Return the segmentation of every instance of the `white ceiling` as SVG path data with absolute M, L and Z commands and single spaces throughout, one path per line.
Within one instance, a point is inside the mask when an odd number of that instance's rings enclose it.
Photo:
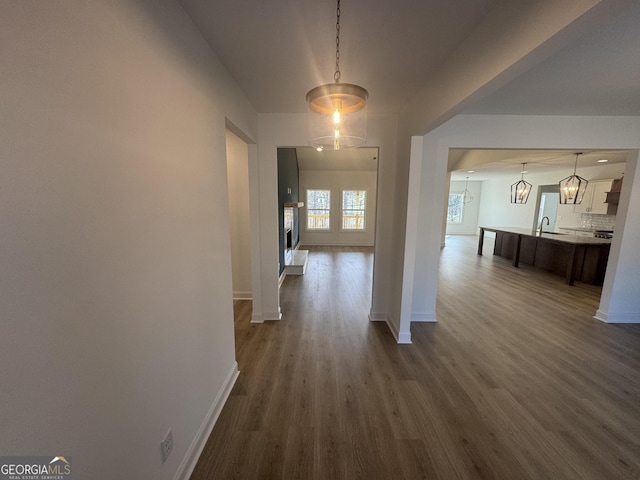
M 300 113 L 306 111 L 305 95 L 308 90 L 320 84 L 332 82 L 335 64 L 335 0 L 180 0 L 183 5 L 219 57 L 258 111 L 268 113 Z M 439 68 L 494 9 L 518 6 L 523 9 L 539 0 L 341 0 L 341 82 L 361 84 L 370 91 L 369 113 L 397 113 L 436 76 Z M 602 0 L 599 5 L 605 10 L 600 19 L 580 36 L 564 42 L 564 47 L 550 51 L 546 58 L 504 86 L 467 106 L 463 113 L 479 114 L 618 115 L 640 116 L 640 0 Z M 572 152 L 532 151 L 474 151 L 451 153 L 479 163 L 473 169 L 486 172 L 496 171 L 506 164 L 510 170 L 527 160 L 529 169 L 564 167 L 572 162 Z M 370 168 L 372 153 L 351 151 L 349 160 L 330 160 L 331 152 L 322 152 L 324 160 L 336 167 L 356 162 L 364 168 Z M 304 168 L 319 169 L 315 150 L 300 150 L 298 154 Z M 456 162 L 450 159 L 450 170 L 457 170 Z M 621 157 L 608 152 L 612 162 Z M 586 155 L 581 161 L 595 161 L 595 152 L 593 159 Z
M 293 113 L 306 111 L 305 95 L 312 87 L 333 81 L 335 61 L 335 0 L 180 0 L 183 5 L 219 57 L 259 112 L 272 113 Z M 370 92 L 370 113 L 398 113 L 416 93 L 430 81 L 443 63 L 492 10 L 519 4 L 523 10 L 541 0 L 341 0 L 341 82 L 361 84 Z M 588 30 L 571 45 L 555 53 L 496 92 L 468 107 L 468 113 L 542 114 L 640 115 L 640 1 L 602 0 L 602 9 L 611 11 L 600 15 L 604 19 Z
M 336 1 L 330 0 L 180 0 L 212 47 L 259 112 L 276 113 L 306 112 L 305 94 L 316 85 L 333 82 L 335 66 Z M 341 82 L 359 84 L 370 92 L 369 111 L 376 113 L 396 113 L 424 83 L 497 1 L 493 0 L 343 0 L 341 4 L 340 64 Z
M 640 116 L 640 1 L 636 1 L 633 6 L 624 10 L 607 21 L 596 26 L 573 44 L 563 49 L 545 60 L 504 87 L 468 108 L 465 113 L 498 114 L 582 115 Z
M 528 173 L 533 174 L 554 171 L 564 171 L 570 174 L 575 164 L 577 151 L 555 150 L 502 150 L 480 149 L 473 150 L 457 149 L 449 149 L 449 169 L 452 173 L 451 180 L 464 180 L 467 176 L 471 180 L 483 180 L 498 175 L 506 174 L 513 175 L 522 171 L 522 163 L 526 163 L 524 168 Z M 622 150 L 585 150 L 579 152 L 578 161 L 578 170 L 583 168 L 625 163 L 628 151 Z M 608 163 L 599 163 L 598 160 L 608 160 Z

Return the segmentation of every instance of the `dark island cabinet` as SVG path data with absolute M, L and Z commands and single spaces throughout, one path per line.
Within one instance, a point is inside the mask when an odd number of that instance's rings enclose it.
M 590 237 L 583 237 L 548 233 L 538 234 L 518 228 L 503 229 L 488 227 L 480 227 L 480 236 L 478 254 L 482 256 L 482 248 L 485 230 L 495 232 L 494 254 L 511 260 L 513 265 L 517 267 L 521 264 L 536 267 L 552 273 L 564 276 L 567 283 L 571 285 L 576 281 L 594 285 L 602 285 L 610 249 L 610 240 L 595 239 Z

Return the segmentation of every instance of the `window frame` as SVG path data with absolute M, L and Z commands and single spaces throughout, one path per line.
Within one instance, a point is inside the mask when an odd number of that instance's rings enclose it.
M 465 211 L 464 204 L 464 192 L 450 192 L 448 197 L 447 212 L 446 221 L 447 225 L 462 225 L 464 222 L 464 215 Z M 448 220 L 450 219 L 449 211 L 450 207 L 449 205 L 451 196 L 455 196 L 460 197 L 460 212 L 459 216 L 460 220 L 456 222 Z
M 343 232 L 358 233 L 367 231 L 367 210 L 368 212 L 367 203 L 368 193 L 367 189 L 359 188 L 347 188 L 345 189 L 341 189 L 340 202 L 340 231 Z M 344 203 L 344 196 L 345 192 L 364 192 L 364 205 L 362 210 L 363 214 L 363 228 L 345 228 L 344 225 L 345 212 Z M 346 209 L 349 210 L 355 210 L 353 209 Z
M 327 188 L 306 188 L 305 191 L 306 198 L 305 209 L 305 231 L 310 232 L 331 232 L 332 230 L 331 226 L 332 218 L 332 200 L 331 189 Z M 309 193 L 312 191 L 319 191 L 328 192 L 329 196 L 328 208 L 324 209 L 310 208 Z M 317 210 L 326 211 L 328 214 L 327 224 L 327 228 L 314 228 L 309 226 L 309 217 L 310 219 L 309 210 Z

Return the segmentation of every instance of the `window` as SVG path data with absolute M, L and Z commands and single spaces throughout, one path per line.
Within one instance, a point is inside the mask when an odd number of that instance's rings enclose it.
M 463 206 L 464 202 L 463 203 L 464 197 L 462 193 L 449 194 L 448 208 L 447 215 L 447 223 L 460 224 L 462 223 Z
M 366 191 L 362 190 L 346 190 L 342 192 L 342 230 L 364 230 L 365 226 L 366 195 Z
M 307 230 L 330 230 L 330 190 L 307 190 Z

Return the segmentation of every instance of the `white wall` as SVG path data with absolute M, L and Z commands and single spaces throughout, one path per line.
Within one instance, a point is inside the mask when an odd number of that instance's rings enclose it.
M 511 204 L 509 199 L 510 185 L 519 179 L 519 173 L 510 176 L 503 173 L 491 177 L 483 182 L 483 195 L 480 205 L 479 224 L 486 226 L 505 226 L 531 228 L 538 215 L 535 209 L 539 185 L 550 185 L 555 184 L 572 173 L 574 169 L 570 168 L 565 171 L 548 172 L 537 174 L 526 174 L 525 179 L 533 185 L 527 204 Z M 625 168 L 625 164 L 612 164 L 603 166 L 579 168 L 577 173 L 588 180 L 620 178 Z M 556 228 L 580 226 L 581 214 L 574 212 L 574 205 L 558 205 Z
M 300 244 L 305 245 L 346 245 L 369 246 L 374 245 L 376 211 L 377 185 L 377 171 L 333 171 L 299 170 L 300 201 L 305 202 L 305 207 L 300 209 Z M 323 189 L 331 191 L 331 203 L 330 232 L 316 232 L 306 230 L 307 212 L 307 204 L 306 193 L 307 189 Z M 341 196 L 343 190 L 366 190 L 366 212 L 365 231 L 341 231 Z
M 0 18 L 0 49 L 2 114 L 0 118 L 0 307 L 1 311 L 0 358 L 0 451 L 4 455 L 67 455 L 73 458 L 74 478 L 104 480 L 117 478 L 172 479 L 177 472 L 187 473 L 202 438 L 237 370 L 235 363 L 225 142 L 225 116 L 249 135 L 255 135 L 257 115 L 179 5 L 172 0 L 127 2 L 3 2 Z M 172 427 L 175 446 L 167 462 L 161 465 L 159 443 Z
M 247 144 L 231 132 L 226 131 L 226 140 L 227 168 L 229 194 L 230 237 L 231 247 L 233 299 L 251 299 L 252 280 L 251 261 L 251 234 L 248 162 L 248 148 Z
M 454 223 L 446 223 L 446 233 L 452 235 L 473 235 L 478 233 L 478 220 L 479 210 L 481 203 L 481 195 L 483 184 L 481 181 L 469 181 L 467 188 L 473 198 L 473 200 L 464 205 L 463 210 L 462 223 L 458 224 Z M 467 181 L 450 181 L 449 190 L 449 194 L 463 194 L 467 185 Z

